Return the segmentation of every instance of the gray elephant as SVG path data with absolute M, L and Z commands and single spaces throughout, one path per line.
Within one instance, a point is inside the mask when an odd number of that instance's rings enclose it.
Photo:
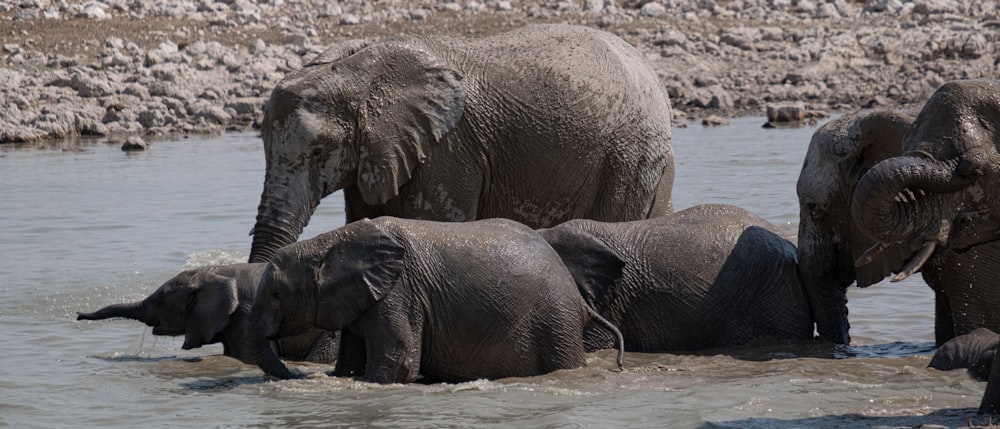
M 511 220 L 499 219 L 454 223 L 384 217 L 360 220 L 322 235 L 281 248 L 269 264 L 250 315 L 252 331 L 262 336 L 256 339 L 259 366 L 269 375 L 287 379 L 294 376 L 263 342 L 263 338 L 276 339 L 314 328 L 341 332 L 342 341 L 334 376 L 360 376 L 366 381 L 380 383 L 405 383 L 417 380 L 418 373 L 434 381 L 457 382 L 475 379 L 533 375 L 585 366 L 583 336 L 585 326 L 593 320 L 620 337 L 618 330 L 587 307 L 558 255 L 532 230 Z
M 967 369 L 974 376 L 984 381 L 988 378 L 994 357 L 1000 343 L 1000 335 L 987 328 L 978 328 L 968 333 L 954 337 L 946 342 L 937 349 L 928 367 L 944 371 L 960 369 Z
M 464 221 L 497 217 L 509 218 L 535 228 L 551 226 L 570 219 L 587 218 L 610 221 L 642 219 L 670 212 L 674 171 L 671 144 L 671 108 L 664 87 L 638 50 L 614 35 L 585 27 L 565 25 L 532 25 L 486 38 L 400 37 L 347 41 L 325 51 L 302 69 L 288 74 L 275 88 L 265 106 L 261 126 L 266 162 L 264 185 L 253 234 L 250 262 L 266 262 L 281 247 L 296 240 L 322 198 L 343 189 L 348 222 L 385 215 L 440 221 Z
M 235 264 L 200 268 L 184 271 L 167 281 L 143 301 L 110 305 L 92 313 L 78 313 L 77 320 L 100 320 L 119 317 L 140 321 L 153 328 L 153 335 L 172 336 L 184 335 L 185 339 L 182 348 L 186 350 L 200 347 L 207 344 L 222 343 L 225 355 L 238 359 L 249 364 L 254 364 L 255 360 L 247 341 L 248 314 L 266 264 Z M 323 363 L 334 363 L 337 355 L 335 336 L 320 330 L 313 330 L 294 337 L 285 338 L 271 344 L 280 355 L 287 359 Z
M 701 205 L 655 219 L 615 223 L 586 220 L 574 220 L 539 232 L 560 255 L 576 280 L 584 297 L 598 312 L 621 330 L 627 351 L 646 352 L 692 351 L 739 345 L 758 339 L 813 340 L 814 325 L 807 296 L 799 277 L 794 246 L 776 233 L 773 225 L 742 208 L 724 205 Z M 607 348 L 610 338 L 601 332 L 588 328 L 587 347 Z
M 1000 132 L 1000 81 L 970 80 L 946 83 L 931 96 L 914 122 L 902 145 L 902 154 L 882 161 L 866 172 L 854 191 L 851 212 L 855 224 L 877 243 L 858 262 L 862 265 L 880 258 L 883 266 L 897 268 L 894 280 L 899 280 L 920 270 L 926 282 L 936 291 L 935 335 L 938 344 L 983 326 L 1000 332 L 1000 286 L 1000 198 Z
M 800 218 L 797 243 L 797 255 L 802 280 L 808 287 L 818 334 L 824 339 L 839 344 L 850 344 L 846 291 L 854 281 L 861 288 L 879 282 L 897 266 L 886 266 L 882 258 L 857 268 L 855 263 L 875 242 L 853 223 L 851 216 L 851 205 L 856 183 L 866 171 L 883 160 L 901 153 L 902 142 L 914 120 L 917 112 L 911 109 L 875 109 L 848 114 L 825 124 L 813 134 L 797 183 L 797 192 L 800 205 Z
M 988 381 L 979 409 L 980 414 L 995 414 L 1000 413 L 1000 357 L 998 353 L 1000 349 L 1000 336 L 995 332 L 986 328 L 978 328 L 968 333 L 957 336 L 948 341 L 938 349 L 928 366 L 940 370 L 968 369 L 969 373 L 980 380 Z

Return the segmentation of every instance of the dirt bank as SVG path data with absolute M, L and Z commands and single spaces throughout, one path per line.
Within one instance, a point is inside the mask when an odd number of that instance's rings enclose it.
M 944 81 L 966 78 L 996 78 L 1000 54 L 1000 5 L 985 0 L 721 0 L 666 0 L 458 1 L 272 0 L 261 1 L 163 0 L 23 0 L 0 5 L 0 142 L 51 139 L 80 134 L 119 135 L 157 135 L 251 129 L 259 119 L 262 104 L 277 81 L 329 45 L 345 39 L 399 33 L 479 35 L 493 33 L 530 23 L 572 23 L 596 27 L 619 35 L 643 51 L 669 91 L 677 114 L 697 118 L 709 116 L 763 115 L 768 103 L 795 101 L 817 110 L 852 110 L 860 107 L 920 102 Z

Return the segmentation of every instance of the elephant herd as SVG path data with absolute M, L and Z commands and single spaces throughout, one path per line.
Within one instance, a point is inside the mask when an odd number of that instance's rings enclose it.
M 79 314 L 78 319 L 131 318 L 152 326 L 154 335 L 184 335 L 183 349 L 221 342 L 225 353 L 279 378 L 298 377 L 281 359 L 336 364 L 332 374 L 381 383 L 464 380 L 536 375 L 585 365 L 584 353 L 607 348 L 636 352 L 681 352 L 740 345 L 756 339 L 850 342 L 846 292 L 851 283 L 864 288 L 892 275 L 894 281 L 919 272 L 936 294 L 935 337 L 941 349 L 931 365 L 940 369 L 973 368 L 989 380 L 980 412 L 1000 412 L 1000 360 L 993 358 L 1000 336 L 980 328 L 1000 330 L 1000 286 L 1000 211 L 1000 81 L 972 80 L 945 83 L 922 107 L 867 110 L 841 116 L 815 131 L 798 179 L 800 219 L 797 246 L 781 236 L 773 225 L 738 206 L 702 205 L 674 212 L 670 198 L 674 179 L 670 102 L 657 76 L 634 47 L 605 32 L 572 25 L 533 25 L 499 35 L 475 39 L 399 36 L 342 42 L 287 76 L 273 89 L 261 123 L 266 169 L 249 262 L 180 272 L 144 300 Z M 323 196 L 343 190 L 347 225 L 307 240 L 296 241 Z

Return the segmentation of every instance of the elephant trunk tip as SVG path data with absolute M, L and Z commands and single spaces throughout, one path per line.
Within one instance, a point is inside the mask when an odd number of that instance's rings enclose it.
M 91 313 L 77 312 L 77 315 L 76 320 L 100 320 L 93 314 L 95 313 Z

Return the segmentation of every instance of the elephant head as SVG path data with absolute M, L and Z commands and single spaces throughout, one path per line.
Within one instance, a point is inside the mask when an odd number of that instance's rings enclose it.
M 296 240 L 322 198 L 340 189 L 349 189 L 368 205 L 379 205 L 395 197 L 427 157 L 428 147 L 443 139 L 463 116 L 465 94 L 461 86 L 462 75 L 449 68 L 415 41 L 399 40 L 354 40 L 326 51 L 302 69 L 289 74 L 275 88 L 265 106 L 261 130 L 265 148 L 266 168 L 264 187 L 254 228 L 250 262 L 267 262 L 279 248 Z M 352 213 L 348 206 L 348 222 L 367 214 Z
M 797 190 L 800 206 L 800 218 L 797 249 L 800 273 L 808 294 L 820 337 L 838 344 L 850 343 L 845 290 L 854 282 L 863 287 L 876 283 L 897 266 L 885 265 L 886 259 L 880 259 L 859 269 L 855 267 L 855 262 L 875 242 L 864 234 L 851 220 L 852 198 L 857 182 L 866 171 L 879 162 L 902 153 L 902 142 L 914 119 L 915 112 L 895 109 L 877 109 L 843 116 L 822 126 L 812 137 L 797 184 Z
M 280 378 L 287 379 L 295 377 L 267 345 L 267 340 L 275 340 L 300 333 L 314 326 L 329 331 L 339 331 L 347 327 L 381 299 L 401 278 L 404 248 L 398 241 L 366 218 L 310 240 L 289 245 L 279 251 L 266 269 L 249 316 L 251 329 L 257 336 L 252 341 L 258 364 L 265 373 Z
M 853 196 L 852 215 L 867 235 L 879 243 L 858 263 L 863 263 L 891 248 L 901 248 L 907 251 L 890 256 L 897 265 L 906 264 L 892 280 L 898 281 L 919 270 L 937 248 L 964 249 L 1000 238 L 1000 154 L 997 149 L 1000 145 L 1000 85 L 998 81 L 972 80 L 946 83 L 934 93 L 921 111 L 904 143 L 904 154 L 881 162 L 866 173 L 859 183 Z
M 153 293 L 142 301 L 110 305 L 92 313 L 78 313 L 77 320 L 99 320 L 116 317 L 121 317 L 139 321 L 153 328 L 153 335 L 172 336 L 184 335 L 183 349 L 188 350 L 219 341 L 216 336 L 226 328 L 230 321 L 230 315 L 235 312 L 239 304 L 237 280 L 232 277 L 218 274 L 210 268 L 204 268 L 185 271 L 167 281 Z

